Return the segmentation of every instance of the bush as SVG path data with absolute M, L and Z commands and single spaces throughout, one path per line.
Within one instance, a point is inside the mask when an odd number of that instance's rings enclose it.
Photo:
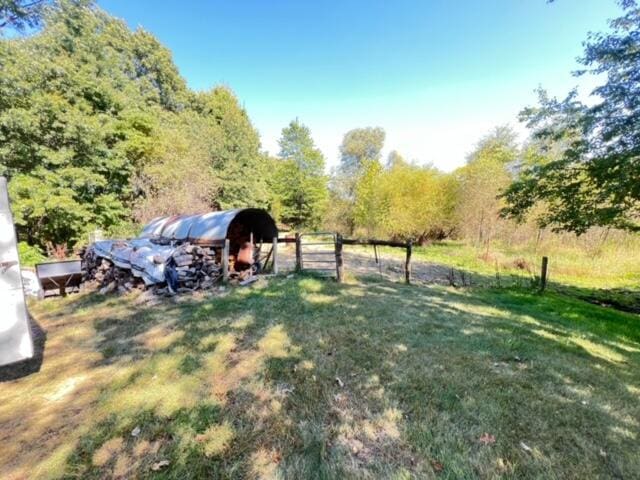
M 133 222 L 121 222 L 117 224 L 110 227 L 106 232 L 105 238 L 127 239 L 137 237 L 141 232 L 141 225 L 137 223 Z
M 38 247 L 30 245 L 25 242 L 18 242 L 18 252 L 20 260 L 22 266 L 33 266 L 46 260 L 46 257 Z

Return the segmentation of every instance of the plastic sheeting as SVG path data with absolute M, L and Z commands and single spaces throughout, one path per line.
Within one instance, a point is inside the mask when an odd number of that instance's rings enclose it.
M 149 238 L 139 238 L 126 241 L 118 240 L 105 240 L 96 242 L 89 247 L 89 251 L 93 250 L 96 256 L 111 260 L 117 267 L 130 270 L 134 276 L 142 278 L 147 285 L 164 282 L 166 262 L 176 248 L 171 245 L 162 245 L 154 243 Z
M 30 270 L 23 270 L 21 271 L 25 295 L 40 298 L 43 294 L 41 286 L 39 281 L 35 272 Z

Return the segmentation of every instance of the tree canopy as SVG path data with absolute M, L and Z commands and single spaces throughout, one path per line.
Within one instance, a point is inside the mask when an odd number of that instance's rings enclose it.
M 508 203 L 502 214 L 521 220 L 538 204 L 545 205 L 537 219 L 541 226 L 550 225 L 559 230 L 568 230 L 580 234 L 595 226 L 608 226 L 640 232 L 640 10 L 633 2 L 622 2 L 626 9 L 624 15 L 611 22 L 611 32 L 590 34 L 580 61 L 584 68 L 578 75 L 591 73 L 605 75 L 607 81 L 592 92 L 597 102 L 593 105 L 586 105 L 577 99 L 575 89 L 563 100 L 552 99 L 542 89 L 539 93 L 539 106 L 524 109 L 520 116 L 533 131 L 534 144 L 538 150 L 538 161 L 523 168 L 517 180 L 507 188 L 504 197 Z
M 29 37 L 0 39 L 0 174 L 8 177 L 16 224 L 20 234 L 33 244 L 75 243 L 88 231 L 98 227 L 108 230 L 135 218 L 146 220 L 154 214 L 181 213 L 191 204 L 191 210 L 266 205 L 267 199 L 259 137 L 231 90 L 221 87 L 200 94 L 190 91 L 173 62 L 170 51 L 143 29 L 132 31 L 121 21 L 113 18 L 89 2 L 63 0 L 45 10 L 43 31 Z M 198 201 L 181 201 L 175 197 L 196 195 Z
M 343 170 L 346 174 L 357 172 L 365 160 L 374 160 L 379 161 L 386 134 L 382 128 L 378 127 L 355 128 L 346 133 L 340 146 L 341 166 Z
M 520 156 L 515 134 L 511 128 L 504 126 L 498 128 L 480 140 L 474 151 L 468 157 L 466 165 L 453 173 L 457 180 L 458 197 L 456 205 L 456 214 L 459 225 L 460 234 L 480 244 L 485 244 L 493 238 L 499 227 L 499 218 L 500 210 L 504 203 L 499 197 L 500 193 L 512 183 L 511 168 Z
M 560 101 L 539 90 L 539 105 L 523 110 L 521 117 L 534 131 L 524 148 L 519 147 L 513 130 L 501 126 L 482 139 L 461 168 L 446 174 L 428 164 L 405 160 L 397 150 L 382 158 L 386 134 L 381 127 L 354 128 L 346 133 L 339 148 L 339 161 L 330 177 L 325 172 L 325 158 L 314 142 L 309 128 L 296 118 L 282 130 L 277 159 L 261 151 L 260 137 L 232 90 L 222 85 L 198 92 L 190 90 L 174 63 L 171 54 L 151 33 L 139 28 L 134 31 L 87 0 L 32 1 L 0 0 L 0 29 L 9 28 L 13 34 L 0 38 L 0 174 L 7 177 L 19 238 L 33 246 L 75 244 L 85 240 L 88 232 L 100 227 L 109 235 L 133 234 L 136 226 L 157 216 L 250 206 L 268 208 L 285 227 L 301 230 L 327 228 L 349 234 L 424 241 L 455 235 L 484 245 L 515 224 L 503 216 L 579 233 L 597 225 L 640 231 L 640 10 L 629 0 L 622 17 L 613 21 L 610 33 L 589 35 L 579 74 L 604 74 L 606 81 L 594 91 L 595 104 L 580 103 L 575 91 Z

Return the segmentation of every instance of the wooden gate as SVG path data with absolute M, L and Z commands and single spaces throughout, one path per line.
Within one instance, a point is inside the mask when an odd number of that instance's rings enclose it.
M 337 249 L 336 234 L 331 232 L 314 232 L 296 235 L 296 267 L 298 271 L 305 272 L 312 272 L 329 277 L 338 277 L 336 258 L 337 258 Z

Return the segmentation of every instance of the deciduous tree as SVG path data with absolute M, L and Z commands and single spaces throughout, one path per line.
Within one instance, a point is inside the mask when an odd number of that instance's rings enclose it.
M 460 235 L 480 244 L 486 244 L 492 239 L 500 225 L 500 210 L 504 203 L 499 197 L 500 193 L 509 186 L 512 180 L 510 167 L 515 163 L 519 154 L 514 133 L 509 127 L 499 127 L 479 142 L 475 150 L 470 154 L 466 165 L 455 172 L 459 190 L 456 210 Z
M 266 206 L 268 202 L 266 160 L 260 149 L 259 136 L 234 94 L 228 88 L 220 87 L 198 94 L 189 90 L 173 62 L 170 52 L 149 33 L 141 29 L 134 31 L 87 1 L 61 0 L 45 10 L 43 30 L 27 38 L 0 39 L 0 174 L 8 177 L 16 224 L 21 238 L 42 246 L 48 242 L 73 244 L 95 227 L 114 232 L 133 218 L 146 220 L 153 215 L 245 206 Z
M 590 35 L 585 44 L 584 56 L 579 61 L 586 67 L 576 74 L 594 73 L 606 76 L 606 82 L 593 91 L 597 102 L 589 107 L 579 101 L 574 90 L 562 101 L 548 97 L 544 90 L 539 93 L 539 106 L 523 110 L 521 117 L 533 131 L 533 138 L 539 142 L 541 156 L 545 157 L 552 148 L 562 150 L 556 159 L 554 154 L 547 160 L 524 168 L 516 181 L 506 190 L 504 197 L 508 204 L 503 211 L 505 215 L 522 221 L 537 203 L 546 206 L 537 217 L 539 224 L 580 234 L 595 226 L 608 226 L 640 232 L 640 10 L 634 2 L 623 2 L 626 9 L 623 16 L 612 21 L 610 32 Z
M 356 175 L 366 160 L 374 160 L 379 161 L 385 138 L 385 131 L 379 127 L 365 127 L 351 130 L 345 134 L 340 149 L 341 168 L 344 175 Z

